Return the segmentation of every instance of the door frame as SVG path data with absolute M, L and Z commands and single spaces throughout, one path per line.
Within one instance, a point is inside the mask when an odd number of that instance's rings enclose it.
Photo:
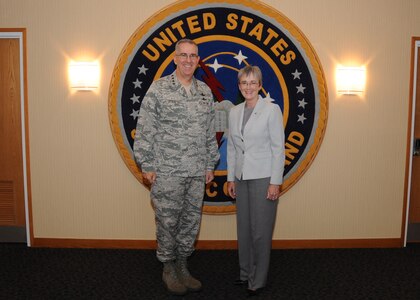
M 407 141 L 406 158 L 406 176 L 404 192 L 404 197 L 405 199 L 404 204 L 405 208 L 403 210 L 403 220 L 402 233 L 404 237 L 404 247 L 406 246 L 407 242 L 409 219 L 410 198 L 411 192 L 412 168 L 413 155 L 414 137 L 414 126 L 415 118 L 417 87 L 416 83 L 418 79 L 417 77 L 419 70 L 417 69 L 419 49 L 420 49 L 420 37 L 412 37 L 411 44 L 411 57 L 410 80 L 410 89 L 409 93 L 410 97 L 409 105 L 408 118 Z
M 25 211 L 25 216 L 26 238 L 27 246 L 31 246 L 33 243 L 32 212 L 31 201 L 30 174 L 29 147 L 28 113 L 27 90 L 27 66 L 26 43 L 26 28 L 0 28 L 0 38 L 11 39 L 15 38 L 19 40 L 20 83 L 21 121 L 22 152 L 24 193 Z

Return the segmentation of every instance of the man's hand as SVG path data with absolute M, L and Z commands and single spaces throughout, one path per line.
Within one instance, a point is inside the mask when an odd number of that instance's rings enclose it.
M 156 173 L 154 172 L 144 172 L 142 173 L 143 179 L 144 179 L 152 185 L 155 182 L 156 178 Z
M 206 171 L 206 184 L 210 183 L 214 178 L 214 174 L 213 171 Z

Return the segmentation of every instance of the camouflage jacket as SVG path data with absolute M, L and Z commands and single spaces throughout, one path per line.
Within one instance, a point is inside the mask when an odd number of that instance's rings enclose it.
M 204 175 L 207 170 L 212 171 L 219 158 L 218 148 L 215 136 L 214 121 L 215 117 L 214 102 L 211 91 L 207 85 L 194 78 L 191 87 L 191 95 L 187 94 L 186 90 L 178 80 L 175 72 L 170 75 L 161 78 L 152 83 L 142 102 L 138 119 L 133 149 L 136 161 L 143 172 L 154 172 L 161 174 L 185 177 Z

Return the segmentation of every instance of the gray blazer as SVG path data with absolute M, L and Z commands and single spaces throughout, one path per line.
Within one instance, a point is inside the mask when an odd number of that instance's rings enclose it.
M 227 150 L 227 165 L 228 173 L 227 180 L 233 182 L 235 178 L 247 180 L 270 177 L 270 184 L 280 185 L 283 181 L 283 177 L 285 157 L 285 140 L 282 114 L 279 106 L 260 98 L 257 103 L 245 127 L 242 136 L 241 130 L 244 112 L 245 102 L 242 103 L 232 108 L 229 115 L 229 130 Z

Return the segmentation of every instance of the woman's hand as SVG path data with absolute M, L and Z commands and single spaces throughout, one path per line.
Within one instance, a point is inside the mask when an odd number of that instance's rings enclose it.
M 228 193 L 230 197 L 235 199 L 236 197 L 236 190 L 235 183 L 233 182 L 229 182 L 228 181 L 227 186 Z
M 267 195 L 267 199 L 272 200 L 277 200 L 279 197 L 280 190 L 279 189 L 279 185 L 276 185 L 270 184 L 268 188 Z

